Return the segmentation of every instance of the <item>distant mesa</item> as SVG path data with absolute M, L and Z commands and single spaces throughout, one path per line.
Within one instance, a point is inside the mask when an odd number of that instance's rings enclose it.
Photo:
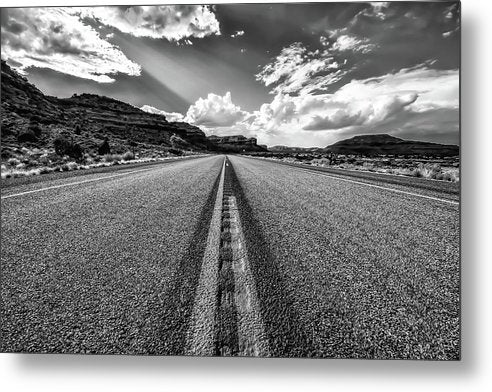
M 325 152 L 348 155 L 392 155 L 437 156 L 454 156 L 459 155 L 459 147 L 455 145 L 447 145 L 428 142 L 404 140 L 387 134 L 373 134 L 371 135 L 363 135 L 357 136 L 337 142 L 325 148 Z
M 277 145 L 268 148 L 268 151 L 272 152 L 285 153 L 308 153 L 319 152 L 323 152 L 323 148 L 321 147 L 309 147 L 305 148 L 301 147 L 293 147 L 281 145 Z
M 330 153 L 344 155 L 362 155 L 367 156 L 390 155 L 427 156 L 454 156 L 459 155 L 459 147 L 455 145 L 446 145 L 435 143 L 405 140 L 386 134 L 373 134 L 369 135 L 362 135 L 339 141 L 324 148 L 311 147 L 311 148 L 290 147 L 286 146 L 273 146 L 268 149 L 270 152 L 291 154 L 314 153 L 322 154 Z
M 208 140 L 212 143 L 218 146 L 221 150 L 225 151 L 238 152 L 266 152 L 267 150 L 266 146 L 262 146 L 257 144 L 257 138 L 247 138 L 241 135 L 221 136 L 212 135 L 208 136 Z

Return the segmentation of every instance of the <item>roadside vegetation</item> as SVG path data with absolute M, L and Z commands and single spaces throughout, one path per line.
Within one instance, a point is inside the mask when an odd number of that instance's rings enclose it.
M 31 176 L 46 174 L 56 172 L 62 172 L 136 163 L 150 162 L 170 159 L 180 157 L 185 157 L 197 154 L 190 152 L 182 152 L 181 150 L 165 151 L 156 151 L 145 154 L 141 154 L 131 151 L 127 151 L 123 153 L 112 153 L 108 152 L 104 154 L 100 154 L 96 151 L 88 152 L 84 153 L 80 146 L 63 139 L 55 139 L 54 148 L 35 148 L 2 146 L 1 179 Z
M 375 157 L 363 157 L 351 155 L 329 154 L 324 155 L 306 154 L 256 154 L 260 157 L 294 163 L 301 163 L 315 166 L 381 173 L 388 174 L 406 176 L 453 182 L 460 182 L 459 157 L 407 157 L 403 156 L 389 157 L 385 156 Z

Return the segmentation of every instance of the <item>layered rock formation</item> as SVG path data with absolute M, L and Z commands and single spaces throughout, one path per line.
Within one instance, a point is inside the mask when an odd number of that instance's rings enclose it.
M 172 135 L 177 136 L 184 141 L 187 149 L 198 150 L 209 150 L 213 148 L 203 131 L 196 127 L 183 122 L 168 122 L 164 116 L 145 112 L 129 104 L 107 97 L 90 94 L 76 94 L 69 98 L 58 98 L 45 95 L 33 85 L 2 61 L 1 66 L 1 109 L 2 141 L 12 144 L 22 144 L 23 139 L 18 136 L 27 132 L 35 125 L 39 131 L 35 138 L 31 138 L 29 142 L 39 147 L 51 146 L 52 141 L 61 133 L 68 134 L 86 148 L 94 148 L 98 142 L 106 137 L 120 144 L 137 143 L 173 148 Z
M 267 151 L 266 147 L 258 145 L 256 138 L 247 138 L 241 135 L 225 136 L 220 136 L 212 135 L 208 136 L 208 140 L 213 144 L 218 146 L 219 150 L 225 151 L 238 152 L 252 152 Z

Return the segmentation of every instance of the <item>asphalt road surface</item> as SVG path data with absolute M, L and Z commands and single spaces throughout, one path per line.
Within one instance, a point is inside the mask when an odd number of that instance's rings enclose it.
M 1 350 L 11 352 L 43 352 L 193 355 L 246 355 L 290 357 L 460 359 L 460 327 L 459 190 L 456 184 L 393 176 L 312 169 L 238 156 L 210 156 L 144 167 L 45 180 L 31 184 L 21 183 L 2 189 L 1 215 Z

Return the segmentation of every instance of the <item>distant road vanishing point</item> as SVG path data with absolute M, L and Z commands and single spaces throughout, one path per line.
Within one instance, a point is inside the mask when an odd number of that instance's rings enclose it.
M 2 226 L 1 349 L 8 352 L 250 356 L 355 358 L 460 359 L 460 239 L 459 184 L 378 174 L 306 167 L 234 155 L 211 155 L 197 158 L 98 173 L 89 171 L 76 177 L 44 176 L 37 182 L 15 184 L 1 188 Z

